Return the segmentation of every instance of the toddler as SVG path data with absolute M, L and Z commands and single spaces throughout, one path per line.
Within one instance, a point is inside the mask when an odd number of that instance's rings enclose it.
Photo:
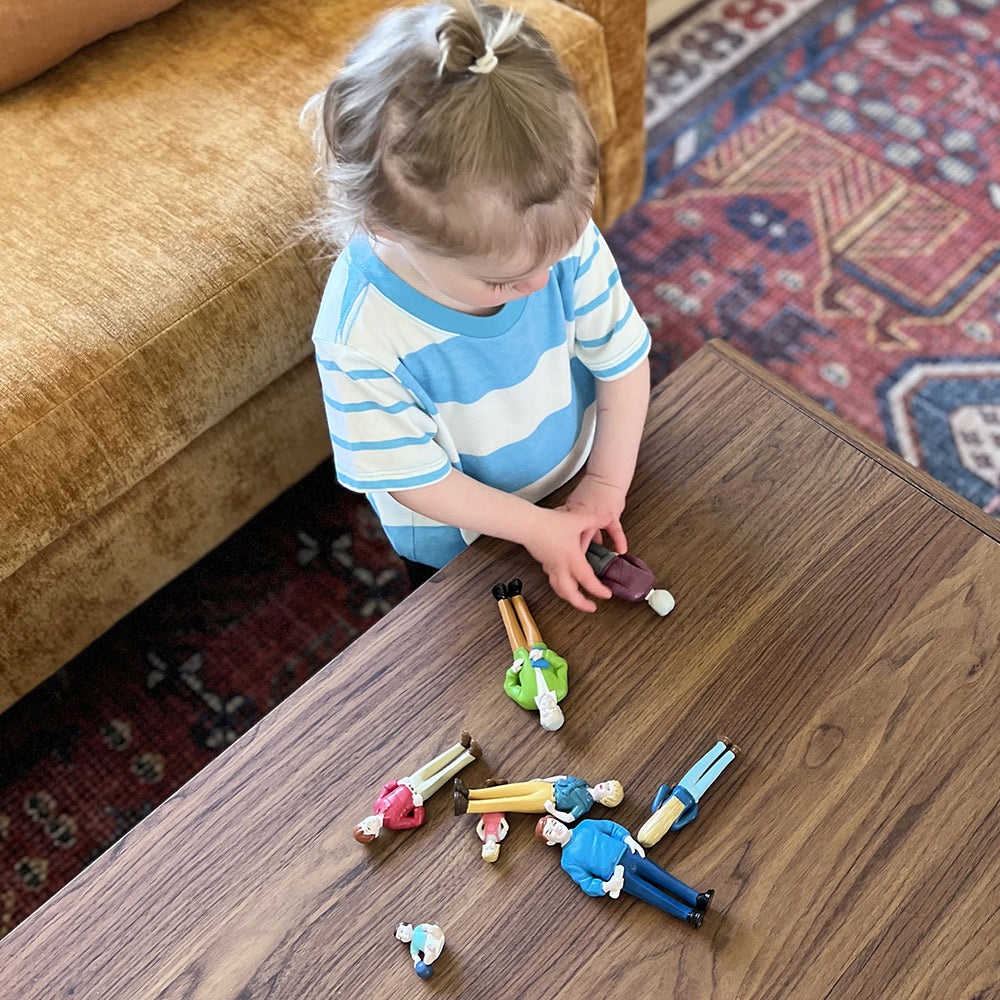
M 597 142 L 571 82 L 544 37 L 514 12 L 472 0 L 455 0 L 388 12 L 355 48 L 327 90 L 310 100 L 328 199 L 319 223 L 323 237 L 342 250 L 333 267 L 315 326 L 314 340 L 339 482 L 367 495 L 416 584 L 483 533 L 520 543 L 540 563 L 556 593 L 581 610 L 594 611 L 594 597 L 612 596 L 585 559 L 587 544 L 606 535 L 618 553 L 628 548 L 620 520 L 634 468 L 649 397 L 648 331 L 622 286 L 617 267 L 591 217 L 598 169 Z M 583 469 L 584 473 L 562 507 L 548 510 L 534 503 Z

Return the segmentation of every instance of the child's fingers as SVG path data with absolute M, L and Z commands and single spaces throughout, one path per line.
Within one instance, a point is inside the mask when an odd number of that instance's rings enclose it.
M 627 541 L 622 527 L 620 521 L 615 520 L 604 527 L 611 541 L 613 550 L 621 555 L 627 552 Z
M 575 574 L 574 584 L 578 584 L 595 597 L 608 599 L 613 596 L 612 591 L 597 577 L 589 563 L 585 557 L 579 560 L 575 560 L 573 567 Z
M 563 578 L 553 575 L 550 579 L 550 584 L 554 592 L 560 597 L 579 610 L 586 612 L 596 612 L 596 603 L 586 597 L 580 590 L 575 580 L 570 577 Z

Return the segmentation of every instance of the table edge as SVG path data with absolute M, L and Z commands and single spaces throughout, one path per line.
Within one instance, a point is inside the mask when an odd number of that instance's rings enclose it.
M 822 425 L 832 433 L 972 526 L 995 541 L 1000 543 L 1000 523 L 970 501 L 956 493 L 925 471 L 915 466 L 866 435 L 723 340 L 714 337 L 697 352 L 711 354 L 762 386 L 811 419 Z M 653 398 L 670 387 L 669 376 L 654 389 Z

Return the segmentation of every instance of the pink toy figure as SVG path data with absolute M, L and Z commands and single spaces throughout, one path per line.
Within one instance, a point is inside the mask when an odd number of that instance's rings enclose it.
M 668 590 L 655 589 L 655 576 L 643 561 L 627 553 L 621 555 L 596 543 L 591 543 L 586 554 L 589 563 L 598 577 L 615 595 L 631 602 L 646 600 L 659 615 L 664 616 L 674 608 L 676 602 Z
M 406 922 L 401 922 L 396 926 L 395 938 L 409 944 L 415 971 L 423 979 L 429 978 L 433 973 L 432 963 L 441 955 L 445 941 L 443 932 L 440 927 L 434 924 L 421 923 L 415 926 Z
M 506 837 L 509 827 L 504 812 L 491 812 L 482 815 L 476 826 L 476 833 L 483 844 L 481 853 L 483 860 L 492 863 L 498 859 L 500 851 L 500 842 Z
M 424 822 L 424 800 L 456 776 L 459 771 L 481 756 L 480 745 L 463 730 L 459 742 L 407 777 L 387 783 L 380 792 L 373 807 L 373 813 L 354 828 L 353 834 L 358 843 L 372 843 L 383 827 L 399 830 L 414 829 Z

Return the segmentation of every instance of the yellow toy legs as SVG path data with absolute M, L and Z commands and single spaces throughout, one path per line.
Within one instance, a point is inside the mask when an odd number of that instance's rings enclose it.
M 495 812 L 545 813 L 545 802 L 552 800 L 554 795 L 554 787 L 552 783 L 538 780 L 468 790 L 468 802 L 465 812 L 477 814 Z

